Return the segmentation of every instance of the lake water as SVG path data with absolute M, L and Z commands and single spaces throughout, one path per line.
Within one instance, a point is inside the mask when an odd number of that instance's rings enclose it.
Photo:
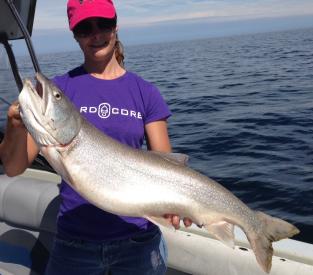
M 169 120 L 169 131 L 174 151 L 190 155 L 190 166 L 216 180 L 230 190 L 251 207 L 287 220 L 298 226 L 301 232 L 296 239 L 313 243 L 313 69 L 313 29 L 301 30 L 190 41 L 126 47 L 126 67 L 157 85 L 169 105 L 173 115 Z M 43 72 L 50 77 L 64 72 L 81 63 L 82 58 L 79 52 L 38 55 Z M 16 98 L 17 90 L 11 74 L 7 69 L 3 57 L 0 66 L 0 96 L 11 102 Z M 29 59 L 23 58 L 18 61 L 23 76 L 28 76 L 34 73 Z M 3 128 L 7 106 L 0 101 L 0 123 Z

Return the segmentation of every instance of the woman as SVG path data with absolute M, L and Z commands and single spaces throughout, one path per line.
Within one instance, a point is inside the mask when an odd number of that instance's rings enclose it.
M 69 0 L 67 7 L 69 26 L 84 55 L 84 64 L 61 76 L 55 77 L 54 81 L 72 101 L 86 118 L 99 129 L 108 135 L 121 142 L 136 148 L 141 148 L 145 136 L 149 150 L 165 152 L 171 152 L 171 147 L 168 135 L 166 119 L 170 116 L 170 112 L 159 92 L 154 86 L 133 73 L 126 71 L 123 66 L 123 52 L 120 43 L 117 38 L 116 13 L 113 3 L 109 0 L 97 0 L 89 1 Z M 60 207 L 57 224 L 57 233 L 49 262 L 45 274 L 104 274 L 108 272 L 112 274 L 164 274 L 166 270 L 166 246 L 158 227 L 143 218 L 137 218 L 118 216 L 102 211 L 89 203 L 73 190 L 66 182 L 62 180 L 60 192 L 62 200 Z M 8 112 L 8 120 L 6 133 L 3 141 L 0 146 L 0 153 L 7 175 L 12 176 L 20 174 L 32 163 L 39 151 L 37 146 L 32 138 L 27 132 L 21 120 L 16 103 L 11 106 Z M 175 228 L 179 228 L 179 217 L 174 215 L 166 215 Z M 192 221 L 185 219 L 185 225 L 189 226 Z

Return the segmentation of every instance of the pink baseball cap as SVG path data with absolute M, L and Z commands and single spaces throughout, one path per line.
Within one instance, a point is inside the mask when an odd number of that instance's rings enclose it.
M 113 2 L 110 0 L 69 0 L 67 4 L 67 12 L 70 30 L 73 30 L 76 25 L 83 20 L 88 18 L 95 17 L 99 17 L 111 19 L 116 16 L 116 11 Z

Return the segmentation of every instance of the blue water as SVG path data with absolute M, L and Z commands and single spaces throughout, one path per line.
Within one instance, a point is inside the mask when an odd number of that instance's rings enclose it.
M 190 158 L 190 166 L 216 180 L 229 189 L 251 207 L 287 220 L 298 226 L 301 232 L 296 239 L 313 243 L 313 104 L 313 29 L 240 36 L 233 37 L 126 47 L 126 66 L 146 79 L 156 84 L 167 101 L 173 114 L 169 121 L 169 131 L 174 151 L 188 154 Z M 82 60 L 79 52 L 38 56 L 43 71 L 49 76 L 61 73 L 79 64 Z M 0 94 L 13 101 L 16 91 L 11 75 L 11 81 L 7 80 L 10 76 L 4 70 L 0 70 Z M 31 63 L 28 59 L 21 59 L 19 63 L 24 76 L 33 74 Z M 3 119 L 6 107 L 1 101 L 0 115 Z

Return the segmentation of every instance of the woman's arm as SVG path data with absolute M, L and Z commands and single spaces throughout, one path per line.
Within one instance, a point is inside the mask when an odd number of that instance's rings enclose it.
M 39 150 L 36 144 L 28 132 L 23 123 L 19 114 L 18 106 L 18 102 L 14 102 L 10 107 L 8 111 L 7 125 L 5 134 L 3 140 L 0 145 L 0 156 L 5 172 L 9 176 L 15 176 L 20 174 L 24 172 L 26 168 L 28 168 L 35 158 L 39 152 Z
M 167 127 L 167 122 L 164 120 L 160 120 L 158 121 L 152 122 L 145 125 L 145 128 L 146 138 L 148 150 L 170 153 L 171 151 L 171 146 L 168 134 Z
M 169 153 L 171 152 L 171 146 L 168 134 L 167 126 L 167 122 L 164 120 L 160 120 L 158 121 L 152 122 L 145 125 L 145 128 L 146 138 L 148 150 Z M 180 223 L 180 217 L 176 215 L 170 214 L 168 214 L 164 216 L 167 219 L 171 222 L 176 229 L 179 229 Z M 186 227 L 191 226 L 192 222 L 189 218 L 184 218 L 183 220 Z

